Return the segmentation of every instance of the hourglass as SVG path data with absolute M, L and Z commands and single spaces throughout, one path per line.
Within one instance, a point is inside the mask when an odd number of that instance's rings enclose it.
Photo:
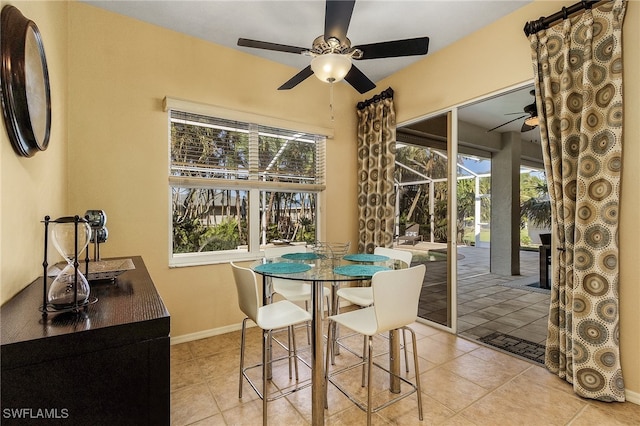
M 76 216 L 74 217 L 62 217 L 50 222 L 51 232 L 51 238 L 56 249 L 65 260 L 67 264 L 54 280 L 49 289 L 47 297 L 47 304 L 55 310 L 73 310 L 87 303 L 91 291 L 87 280 L 78 267 L 78 257 L 87 247 L 91 234 L 91 228 L 86 219 Z

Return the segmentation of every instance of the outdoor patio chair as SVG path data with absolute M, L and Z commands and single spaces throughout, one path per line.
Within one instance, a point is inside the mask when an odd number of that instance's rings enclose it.
M 417 241 L 422 241 L 422 237 L 419 233 L 419 224 L 416 223 L 406 228 L 404 236 L 398 236 L 398 244 L 402 244 L 410 241 L 414 246 Z

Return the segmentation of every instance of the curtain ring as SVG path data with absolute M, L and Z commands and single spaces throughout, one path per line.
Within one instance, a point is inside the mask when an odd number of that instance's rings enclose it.
M 566 7 L 562 7 L 562 12 L 563 20 L 566 20 L 568 17 L 568 11 Z

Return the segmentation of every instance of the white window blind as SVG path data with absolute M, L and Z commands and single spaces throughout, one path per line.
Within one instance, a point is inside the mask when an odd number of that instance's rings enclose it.
M 171 266 L 193 265 L 254 258 L 261 256 L 261 249 L 272 241 L 287 239 L 301 243 L 314 241 L 317 230 L 318 194 L 325 189 L 325 160 L 326 136 L 305 131 L 231 119 L 228 112 L 225 117 L 210 116 L 202 105 L 191 108 L 178 109 L 170 107 L 165 99 L 165 104 L 169 117 L 169 176 L 172 234 L 169 261 Z M 178 105 L 188 107 L 187 102 L 182 101 Z

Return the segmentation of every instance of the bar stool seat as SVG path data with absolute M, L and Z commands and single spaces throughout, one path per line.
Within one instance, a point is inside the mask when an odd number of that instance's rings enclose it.
M 337 292 L 338 299 L 343 299 L 353 304 L 363 307 L 367 307 L 373 305 L 373 293 L 371 285 L 366 287 L 348 287 L 340 288 Z M 409 251 L 382 247 L 376 247 L 374 250 L 374 254 L 387 256 L 392 259 L 402 261 L 409 266 L 411 265 L 413 253 Z M 405 350 L 405 364 L 408 373 L 408 356 Z M 406 337 L 403 331 L 403 343 L 406 344 Z M 364 376 L 363 378 L 363 387 L 364 385 Z
M 367 412 L 367 425 L 371 425 L 372 414 L 412 394 L 417 392 L 418 412 L 419 419 L 423 420 L 419 368 L 415 333 L 408 325 L 416 321 L 419 297 L 424 278 L 426 267 L 422 264 L 411 268 L 398 270 L 381 271 L 373 275 L 372 280 L 373 304 L 368 307 L 329 317 L 329 342 L 335 330 L 331 323 L 339 324 L 365 336 L 367 340 L 368 350 L 361 362 L 330 372 L 330 362 L 333 345 L 327 345 L 325 373 L 326 387 L 330 382 L 361 409 Z M 412 341 L 415 375 L 415 383 L 410 382 L 398 374 L 373 361 L 373 335 L 400 329 L 410 331 Z M 372 369 L 374 365 L 394 376 L 411 386 L 411 390 L 403 393 L 376 407 L 372 407 Z M 360 365 L 367 368 L 367 404 L 361 403 L 342 386 L 332 378 L 342 373 Z
M 285 300 L 265 305 L 261 304 L 259 300 L 258 281 L 256 275 L 251 269 L 238 266 L 232 262 L 231 263 L 238 296 L 239 309 L 246 315 L 242 323 L 239 378 L 239 398 L 242 398 L 243 378 L 247 380 L 252 387 L 263 401 L 263 425 L 267 425 L 267 402 L 287 395 L 304 387 L 299 387 L 289 392 L 284 392 L 272 397 L 268 395 L 267 389 L 268 365 L 278 360 L 268 359 L 266 348 L 269 346 L 270 332 L 276 329 L 287 328 L 292 343 L 289 349 L 287 358 L 294 360 L 296 368 L 296 381 L 298 380 L 297 367 L 297 356 L 293 326 L 309 322 L 312 318 L 311 314 L 292 302 Z M 246 322 L 251 319 L 262 330 L 263 338 L 263 348 L 262 363 L 248 367 L 244 366 L 245 341 L 246 333 Z M 259 390 L 246 373 L 249 369 L 262 366 L 262 390 Z

